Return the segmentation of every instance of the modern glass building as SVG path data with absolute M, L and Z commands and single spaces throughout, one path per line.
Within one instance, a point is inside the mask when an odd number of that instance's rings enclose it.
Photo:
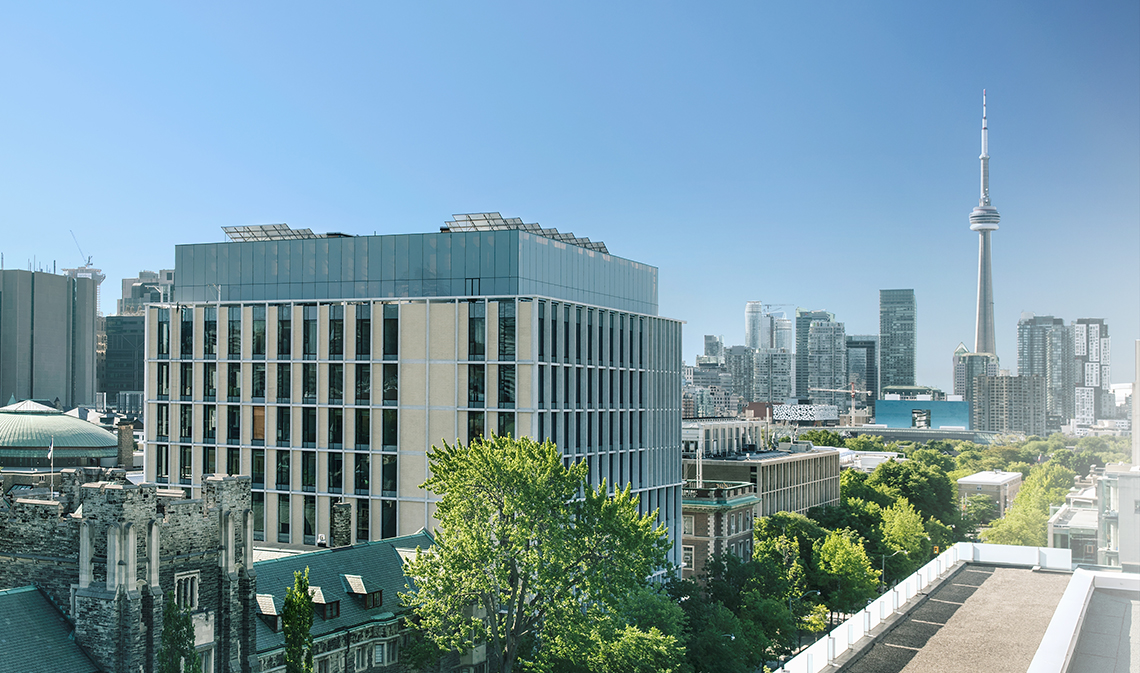
M 681 323 L 657 315 L 657 268 L 608 254 L 602 244 L 491 214 L 457 216 L 437 233 L 371 236 L 318 235 L 280 225 L 229 229 L 230 242 L 176 246 L 176 304 L 149 306 L 147 321 L 147 479 L 181 485 L 199 494 L 203 473 L 252 475 L 255 537 L 284 544 L 310 545 L 330 536 L 331 507 L 340 500 L 350 502 L 355 540 L 390 538 L 433 527 L 434 497 L 419 487 L 428 477 L 427 455 L 433 446 L 495 433 L 550 439 L 561 448 L 566 462 L 587 461 L 591 484 L 632 485 L 644 512 L 655 511 L 673 534 L 680 519 Z M 679 545 L 670 561 L 679 564 Z
M 902 385 L 913 386 L 916 380 L 915 369 L 917 307 L 913 289 L 894 289 L 892 290 L 880 290 L 880 363 L 879 376 L 882 387 Z

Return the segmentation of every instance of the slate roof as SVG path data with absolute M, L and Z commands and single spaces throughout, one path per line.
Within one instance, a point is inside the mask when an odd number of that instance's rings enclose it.
M 46 458 L 48 448 L 52 443 L 59 452 L 56 457 L 107 457 L 116 455 L 118 442 L 115 435 L 93 424 L 62 412 L 56 409 L 30 401 L 25 401 L 0 408 L 0 452 L 7 456 L 34 457 Z
M 407 590 L 407 581 L 403 573 L 400 550 L 430 547 L 434 541 L 428 532 L 423 530 L 412 535 L 266 560 L 253 564 L 257 574 L 258 604 L 280 611 L 287 591 L 294 583 L 293 573 L 309 567 L 309 587 L 319 587 L 324 602 L 340 601 L 340 615 L 328 621 L 322 618 L 319 610 L 315 610 L 311 632 L 314 637 L 375 621 L 384 622 L 395 619 L 402 611 L 398 593 Z M 272 631 L 261 617 L 257 617 L 257 647 L 259 653 L 271 652 L 284 646 L 283 633 Z M 348 592 L 357 581 L 344 577 L 356 575 L 369 591 L 382 590 L 382 604 L 378 607 L 365 610 L 363 597 Z
M 0 591 L 0 671 L 20 671 L 24 673 L 96 673 L 101 670 L 82 650 L 75 641 L 71 624 L 37 588 L 29 586 Z

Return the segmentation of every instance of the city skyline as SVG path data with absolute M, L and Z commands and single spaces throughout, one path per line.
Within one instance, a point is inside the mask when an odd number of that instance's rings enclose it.
M 242 7 L 14 8 L 7 13 L 0 80 L 16 104 L 0 112 L 11 139 L 1 169 L 4 268 L 75 267 L 88 256 L 107 275 L 101 305 L 112 313 L 119 279 L 174 266 L 175 244 L 224 241 L 221 226 L 282 222 L 320 232 L 415 233 L 435 230 L 454 213 L 493 211 L 606 242 L 613 254 L 660 268 L 660 315 L 685 320 L 683 355 L 691 362 L 707 333 L 726 335 L 726 347 L 744 343 L 740 311 L 749 299 L 833 312 L 851 335 L 877 333 L 877 290 L 913 287 L 924 314 L 917 327 L 916 383 L 951 390 L 953 348 L 975 335 L 977 243 L 964 224 L 964 209 L 977 193 L 978 95 L 987 88 L 994 193 L 1004 219 L 993 245 L 995 332 L 1003 368 L 1014 368 L 1019 314 L 1104 318 L 1119 346 L 1140 337 L 1140 192 L 1140 7 L 1122 2 L 1087 8 L 1025 4 L 920 8 L 902 4 L 832 8 L 826 15 L 795 7 L 527 7 L 348 7 L 316 13 L 286 6 L 271 14 Z M 1121 346 L 1112 367 L 1113 383 L 1132 379 L 1134 350 Z M 986 13 L 988 31 L 975 31 L 979 11 Z M 473 35 L 497 37 L 475 49 Z

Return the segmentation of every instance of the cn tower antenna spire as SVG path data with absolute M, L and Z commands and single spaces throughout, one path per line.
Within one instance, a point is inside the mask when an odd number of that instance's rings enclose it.
M 979 266 L 977 316 L 975 346 L 974 352 L 996 354 L 991 263 L 991 234 L 998 229 L 1000 215 L 991 202 L 989 192 L 988 124 L 986 106 L 986 92 L 983 88 L 983 108 L 980 161 L 981 165 L 981 184 L 979 204 L 970 214 L 971 230 L 979 232 Z

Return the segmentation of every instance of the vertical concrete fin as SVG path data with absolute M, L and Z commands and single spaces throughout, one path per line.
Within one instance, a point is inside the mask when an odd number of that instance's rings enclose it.
M 108 526 L 107 535 L 106 589 L 110 592 L 117 592 L 119 579 L 118 566 L 120 551 L 120 527 L 118 523 L 113 523 Z
M 160 533 L 160 529 L 159 522 L 153 520 L 149 523 L 147 535 L 147 570 L 148 582 L 154 594 L 161 595 L 159 576 L 160 541 L 159 537 Z
M 93 575 L 92 566 L 92 543 L 90 526 L 88 522 L 84 521 L 80 523 L 79 532 L 79 588 L 87 588 L 91 583 Z

